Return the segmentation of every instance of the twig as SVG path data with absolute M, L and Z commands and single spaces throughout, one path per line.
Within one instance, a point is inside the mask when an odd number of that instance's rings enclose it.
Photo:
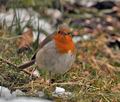
M 24 69 L 23 70 L 19 69 L 20 68 L 16 65 L 12 63 L 7 60 L 0 57 L 0 61 L 2 61 L 2 62 L 14 67 L 14 69 L 15 67 L 17 71 L 22 71 L 27 74 L 31 76 L 32 75 L 33 78 L 37 78 L 37 76 L 31 74 L 33 73 L 31 72 L 30 72 Z
M 16 39 L 21 37 L 21 35 L 13 37 L 8 38 L 2 37 L 0 37 L 0 39 L 7 40 L 11 40 Z
M 59 83 L 55 83 L 51 84 L 54 86 L 55 85 L 84 85 L 84 84 L 78 81 L 79 82 L 71 82 Z
M 7 63 L 7 64 L 16 68 L 17 68 L 17 65 L 16 65 L 12 63 L 7 60 L 4 59 L 0 57 L 0 61 L 4 62 L 2 63 Z
M 37 79 L 35 78 L 39 78 L 37 76 L 33 75 L 33 73 L 25 69 L 22 70 L 22 71 L 27 74 L 31 77 Z

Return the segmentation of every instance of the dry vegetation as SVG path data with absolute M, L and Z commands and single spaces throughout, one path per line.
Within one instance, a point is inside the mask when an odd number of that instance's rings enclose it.
M 19 72 L 16 68 L 11 65 L 6 64 L 2 59 L 0 61 L 0 71 L 1 73 L 0 78 L 1 82 L 0 83 L 1 85 L 9 87 L 11 90 L 20 89 L 24 91 L 27 91 L 28 95 L 32 95 L 35 96 L 36 89 L 37 90 L 41 90 L 45 92 L 48 98 L 53 98 L 50 93 L 54 90 L 55 86 L 61 86 L 65 88 L 67 90 L 73 93 L 73 96 L 68 98 L 61 98 L 63 99 L 54 98 L 57 100 L 69 100 L 73 101 L 78 100 L 85 102 L 92 101 L 96 102 L 100 101 L 103 102 L 107 102 L 111 101 L 114 102 L 120 100 L 120 91 L 119 93 L 120 87 L 120 74 L 119 70 L 120 66 L 120 59 L 119 55 L 120 53 L 114 50 L 107 47 L 107 40 L 104 34 L 101 34 L 94 39 L 87 41 L 82 41 L 78 43 L 77 44 L 78 51 L 76 61 L 71 70 L 63 76 L 54 76 L 55 81 L 54 83 L 50 85 L 43 81 L 43 78 L 35 79 L 36 80 L 33 79 L 28 75 L 22 71 Z M 0 54 L 1 57 L 2 58 L 17 65 L 21 64 L 25 61 L 29 60 L 32 55 L 32 53 L 28 52 L 20 54 L 17 54 L 17 52 L 16 39 L 13 38 L 6 33 L 5 32 L 3 37 L 1 37 L 0 44 L 1 51 Z M 36 66 L 32 66 L 33 69 Z M 44 75 L 40 76 L 44 78 Z M 10 39 L 5 39 L 8 38 Z
M 76 44 L 77 48 L 77 55 L 76 60 L 71 70 L 62 76 L 60 75 L 56 75 L 52 77 L 55 79 L 55 83 L 49 84 L 42 79 L 46 76 L 44 76 L 44 72 L 40 70 L 41 77 L 36 79 L 37 78 L 34 78 L 22 71 L 20 71 L 14 66 L 12 65 L 18 65 L 30 60 L 30 59 L 32 55 L 35 51 L 34 49 L 29 50 L 20 54 L 17 53 L 18 48 L 16 42 L 17 44 L 17 39 L 18 39 L 15 34 L 12 34 L 8 31 L 4 29 L 0 29 L 0 81 L 0 85 L 5 86 L 12 90 L 19 89 L 25 92 L 30 96 L 36 96 L 36 91 L 41 91 L 45 92 L 46 96 L 46 98 L 55 100 L 58 102 L 111 102 L 119 102 L 120 100 L 120 52 L 119 48 L 113 48 L 108 47 L 109 40 L 108 39 L 108 33 L 110 33 L 103 30 L 104 29 L 97 30 L 94 32 L 95 34 L 93 38 L 89 40 L 85 41 L 81 41 Z M 60 86 L 65 88 L 68 91 L 72 92 L 72 96 L 70 97 L 53 97 L 52 94 L 56 86 Z M 79 34 L 82 34 L 84 28 L 80 28 L 75 26 L 73 30 L 78 29 Z M 115 33 L 119 33 L 118 29 L 113 32 Z M 90 12 L 91 13 L 93 11 L 86 10 L 86 12 Z M 35 65 L 34 65 L 30 68 L 34 68 L 37 66 Z M 75 15 L 75 18 L 79 18 L 78 15 Z M 68 15 L 72 18 L 74 16 L 72 15 Z M 106 19 L 103 16 L 102 19 Z M 115 26 L 116 28 L 116 25 L 112 25 Z M 92 13 L 95 14 L 95 12 Z M 66 14 L 67 15 L 70 13 Z

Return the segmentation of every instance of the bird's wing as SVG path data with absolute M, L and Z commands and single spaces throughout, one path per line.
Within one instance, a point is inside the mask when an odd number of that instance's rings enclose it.
M 43 46 L 44 48 L 44 44 L 45 45 L 51 41 L 53 37 L 56 33 L 56 32 L 46 37 L 40 44 L 37 50 L 33 56 L 31 60 L 34 60 L 39 49 L 40 50 Z
M 32 58 L 31 61 L 30 61 L 18 66 L 18 68 L 22 70 L 23 69 L 27 68 L 35 63 L 36 53 L 37 55 L 38 50 L 39 50 L 44 46 L 51 41 L 53 37 L 56 33 L 56 32 L 46 37 L 40 44 L 38 49 Z

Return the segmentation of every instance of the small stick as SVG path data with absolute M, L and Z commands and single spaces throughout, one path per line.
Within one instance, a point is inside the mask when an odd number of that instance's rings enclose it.
M 51 85 L 83 85 L 83 83 L 79 82 L 67 82 L 63 83 L 54 83 Z
M 16 65 L 12 63 L 7 60 L 4 59 L 0 57 L 0 61 L 4 62 L 2 63 L 7 63 L 7 64 L 12 66 L 16 68 L 17 68 L 17 65 Z
M 0 61 L 14 67 L 15 68 L 19 71 L 22 71 L 27 74 L 31 76 L 31 72 L 27 71 L 28 70 L 24 70 L 18 69 L 20 68 L 16 65 L 12 63 L 7 60 L 0 57 Z M 33 77 L 37 78 L 36 77 L 36 76 L 33 75 Z
M 30 76 L 31 79 L 31 77 L 34 78 L 39 78 L 37 76 L 33 75 L 33 72 L 31 72 L 25 69 L 22 70 L 22 71 Z
M 16 39 L 21 37 L 21 35 L 13 37 L 8 38 L 2 37 L 0 37 L 0 39 L 5 40 L 11 40 Z

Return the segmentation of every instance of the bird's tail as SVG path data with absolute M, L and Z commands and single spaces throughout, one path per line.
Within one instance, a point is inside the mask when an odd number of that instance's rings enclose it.
M 21 70 L 29 67 L 35 63 L 35 59 L 32 60 L 24 64 L 18 66 L 19 69 Z

